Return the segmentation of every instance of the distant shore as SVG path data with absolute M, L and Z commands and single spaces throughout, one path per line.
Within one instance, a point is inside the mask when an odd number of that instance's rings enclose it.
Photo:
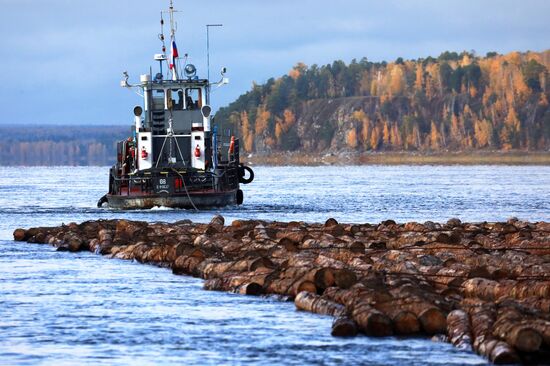
M 269 154 L 251 154 L 247 155 L 243 153 L 241 159 L 252 165 L 262 165 L 277 166 L 292 165 L 307 166 L 330 165 L 550 165 L 550 152 L 526 152 L 522 151 L 504 152 L 496 151 L 478 152 L 445 152 L 423 153 L 397 152 L 365 152 L 361 153 L 348 151 L 346 152 L 311 154 L 299 152 L 280 152 Z

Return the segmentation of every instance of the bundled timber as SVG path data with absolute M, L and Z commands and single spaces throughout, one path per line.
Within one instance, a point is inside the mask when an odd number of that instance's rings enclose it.
M 187 220 L 170 224 L 119 220 L 101 220 L 50 227 L 16 229 L 13 234 L 16 241 L 50 244 L 61 251 L 90 251 L 113 258 L 136 261 L 169 268 L 176 274 L 204 278 L 204 289 L 250 295 L 274 295 L 293 300 L 297 309 L 334 317 L 331 334 L 335 336 L 354 336 L 359 333 L 371 336 L 433 334 L 463 349 L 471 349 L 497 364 L 531 362 L 545 363 L 550 351 L 550 223 L 526 223 L 516 219 L 501 223 L 464 223 L 455 218 L 443 223 L 430 222 L 398 224 L 391 219 L 378 224 L 344 224 L 330 218 L 323 224 L 270 222 L 258 220 L 237 220 L 228 225 L 219 214 L 206 224 L 197 224 Z

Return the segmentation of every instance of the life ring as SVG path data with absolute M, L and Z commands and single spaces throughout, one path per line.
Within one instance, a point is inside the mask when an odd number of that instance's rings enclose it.
M 240 165 L 239 168 L 239 182 L 244 184 L 248 184 L 252 182 L 254 179 L 254 174 L 253 170 L 249 167 L 244 165 Z M 249 178 L 245 178 L 246 170 L 249 174 Z

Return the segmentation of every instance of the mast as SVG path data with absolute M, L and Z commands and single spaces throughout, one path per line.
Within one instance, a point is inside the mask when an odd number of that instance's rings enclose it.
M 176 81 L 180 78 L 178 77 L 177 62 L 177 58 L 179 57 L 177 48 L 175 35 L 176 29 L 176 24 L 174 18 L 174 13 L 175 11 L 173 5 L 173 0 L 170 0 L 169 14 L 170 18 L 170 30 L 171 60 L 172 80 Z
M 162 52 L 161 57 L 155 58 L 159 61 L 160 67 L 160 73 L 163 74 L 162 63 L 162 62 L 167 60 L 166 55 L 166 49 L 164 31 L 164 22 L 163 13 L 161 10 L 160 14 L 161 20 L 160 18 L 161 32 L 159 35 L 159 38 L 162 44 Z

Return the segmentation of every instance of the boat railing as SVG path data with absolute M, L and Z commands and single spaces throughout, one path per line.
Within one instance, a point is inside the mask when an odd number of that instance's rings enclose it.
M 111 189 L 113 194 L 121 195 L 125 193 L 129 195 L 131 194 L 131 192 L 137 188 L 143 193 L 153 193 L 153 177 L 145 177 L 141 176 L 137 177 L 129 176 L 123 176 L 121 177 L 111 177 L 112 186 Z
M 229 164 L 220 169 L 224 173 L 218 174 L 210 172 L 204 172 L 200 174 L 185 174 L 185 172 L 174 172 L 159 174 L 148 176 L 136 176 L 128 175 L 120 177 L 111 176 L 111 185 L 110 190 L 111 194 L 120 195 L 143 194 L 150 194 L 155 193 L 155 186 L 160 180 L 165 179 L 164 183 L 170 187 L 170 191 L 174 193 L 184 193 L 187 191 L 196 191 L 216 189 L 236 189 L 238 184 L 238 166 L 233 164 Z

